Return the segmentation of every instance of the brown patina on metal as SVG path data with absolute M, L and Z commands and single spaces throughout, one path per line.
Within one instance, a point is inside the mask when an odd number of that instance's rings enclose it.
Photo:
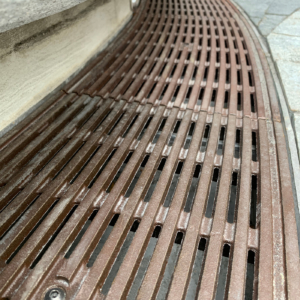
M 265 56 L 251 27 L 228 0 L 151 0 L 142 2 L 131 20 L 113 42 L 57 93 L 0 139 L 0 295 L 1 299 L 240 299 L 296 299 L 300 296 L 299 273 L 299 254 L 292 185 L 284 134 L 276 92 Z

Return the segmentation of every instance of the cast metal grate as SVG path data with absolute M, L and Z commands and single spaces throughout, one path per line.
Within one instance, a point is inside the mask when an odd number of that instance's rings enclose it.
M 296 299 L 300 293 L 297 277 L 299 273 L 299 255 L 293 198 L 286 146 L 275 91 L 265 58 L 251 29 L 227 0 L 150 0 L 141 3 L 133 18 L 114 41 L 59 92 L 41 106 L 0 140 L 0 293 L 1 299 L 114 299 Z

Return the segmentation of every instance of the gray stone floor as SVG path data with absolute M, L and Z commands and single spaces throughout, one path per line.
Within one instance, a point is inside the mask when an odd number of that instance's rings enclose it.
M 232 0 L 236 3 L 243 9 L 260 31 L 267 41 L 282 84 L 290 115 L 293 123 L 294 131 L 298 147 L 298 154 L 300 158 L 300 0 Z

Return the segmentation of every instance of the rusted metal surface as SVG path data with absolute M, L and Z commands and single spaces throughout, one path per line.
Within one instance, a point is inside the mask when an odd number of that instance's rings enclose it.
M 294 204 L 287 152 L 276 94 L 265 57 L 254 34 L 229 1 L 213 0 L 151 0 L 141 3 L 132 20 L 115 40 L 68 83 L 63 90 L 46 102 L 17 126 L 0 139 L 0 210 L 0 299 L 276 299 L 297 299 L 300 294 L 298 280 L 300 268 Z

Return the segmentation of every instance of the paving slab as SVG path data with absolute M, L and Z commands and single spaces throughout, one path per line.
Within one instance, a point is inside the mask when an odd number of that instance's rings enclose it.
M 257 26 L 258 25 L 260 31 L 263 36 L 268 36 L 276 27 L 278 25 L 287 17 L 284 15 L 278 15 L 266 14 L 261 20 L 258 24 L 255 22 L 254 22 Z M 251 20 L 253 21 L 253 19 Z

